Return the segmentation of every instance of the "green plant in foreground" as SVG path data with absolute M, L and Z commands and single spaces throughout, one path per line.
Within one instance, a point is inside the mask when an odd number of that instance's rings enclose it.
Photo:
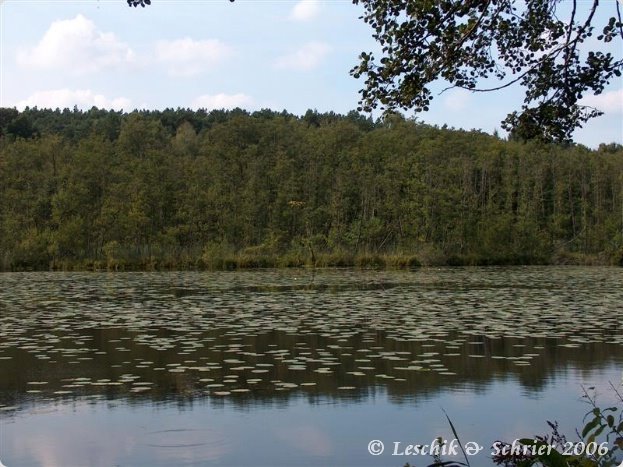
M 619 465 L 621 452 L 623 452 L 623 414 L 619 407 L 598 408 L 594 387 L 583 389 L 584 393 L 582 397 L 591 407 L 583 419 L 585 424 L 581 432 L 577 432 L 580 441 L 568 441 L 566 437 L 558 431 L 558 423 L 547 422 L 553 432 L 548 436 L 537 436 L 533 439 L 519 439 L 520 443 L 530 448 L 518 454 L 500 454 L 492 457 L 495 464 L 507 467 L 610 467 Z M 609 383 L 619 402 L 623 403 L 623 397 L 614 385 Z
M 520 439 L 513 444 L 499 441 L 494 443 L 493 464 L 507 467 L 623 467 L 623 396 L 611 382 L 610 387 L 618 399 L 617 404 L 621 403 L 621 407 L 614 406 L 605 408 L 598 407 L 594 387 L 586 388 L 582 397 L 590 407 L 583 420 L 584 426 L 581 432 L 576 432 L 581 441 L 568 441 L 566 435 L 559 433 L 558 422 L 547 422 L 551 429 L 551 434 Z M 452 431 L 460 446 L 466 463 L 455 461 L 443 461 L 439 455 L 433 456 L 434 463 L 426 467 L 449 467 L 470 466 L 468 457 L 463 449 L 456 430 L 446 413 Z

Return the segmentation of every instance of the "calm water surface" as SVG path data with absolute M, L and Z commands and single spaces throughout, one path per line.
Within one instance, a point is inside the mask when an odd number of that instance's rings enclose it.
M 604 404 L 613 399 L 607 383 L 621 384 L 623 356 L 623 268 L 528 267 L 424 269 L 412 272 L 309 271 L 304 270 L 204 273 L 13 273 L 0 275 L 0 460 L 9 467 L 20 466 L 323 465 L 428 465 L 432 458 L 391 456 L 395 444 L 429 444 L 437 435 L 452 438 L 443 410 L 451 417 L 464 441 L 475 441 L 486 447 L 471 465 L 491 465 L 487 458 L 493 441 L 547 433 L 546 420 L 557 420 L 571 439 L 588 407 L 581 402 L 582 386 L 595 386 Z M 382 456 L 369 455 L 368 442 L 381 439 L 387 447 Z

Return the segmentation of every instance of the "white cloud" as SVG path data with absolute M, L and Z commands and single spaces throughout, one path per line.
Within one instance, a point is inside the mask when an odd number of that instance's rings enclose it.
M 616 113 L 620 114 L 623 113 L 623 88 L 618 90 L 601 93 L 603 94 L 587 96 L 580 100 L 581 104 L 597 108 L 605 113 Z
M 249 96 L 243 93 L 229 94 L 220 93 L 213 95 L 202 95 L 195 99 L 192 104 L 192 108 L 219 109 L 230 109 L 238 107 L 243 108 L 251 106 L 255 101 Z
M 96 94 L 88 89 L 82 90 L 58 89 L 56 90 L 38 91 L 16 104 L 16 107 L 21 110 L 27 106 L 32 107 L 36 106 L 40 108 L 72 108 L 76 106 L 83 109 L 88 109 L 94 106 L 103 109 L 130 110 L 131 104 L 131 100 L 124 97 L 119 97 L 110 99 L 100 94 Z
M 27 67 L 45 69 L 60 68 L 77 73 L 97 72 L 103 69 L 130 63 L 134 61 L 134 53 L 128 45 L 120 41 L 113 33 L 99 31 L 92 21 L 79 14 L 74 19 L 54 21 L 50 26 L 36 46 L 19 50 L 17 56 L 17 64 Z
M 307 71 L 316 68 L 322 61 L 330 51 L 329 45 L 321 42 L 309 42 L 293 53 L 277 58 L 275 65 L 277 68 Z
M 443 101 L 444 107 L 452 111 L 459 111 L 465 109 L 469 104 L 471 100 L 471 94 L 469 91 L 461 89 L 456 89 L 454 90 L 448 91 L 448 94 Z
M 169 41 L 158 41 L 156 45 L 156 59 L 169 65 L 169 73 L 176 76 L 192 76 L 207 70 L 232 54 L 232 48 L 216 39 L 197 41 L 187 37 L 186 38 Z
M 297 21 L 309 21 L 314 19 L 317 17 L 320 10 L 320 5 L 318 0 L 301 0 L 294 6 L 292 10 L 290 15 L 290 19 Z

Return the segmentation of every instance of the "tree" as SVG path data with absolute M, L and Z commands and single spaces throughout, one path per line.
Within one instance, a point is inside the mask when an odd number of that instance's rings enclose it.
M 382 45 L 382 56 L 377 59 L 372 52 L 361 52 L 360 63 L 350 71 L 355 78 L 365 78 L 358 110 L 370 111 L 380 106 L 382 110 L 409 109 L 427 111 L 433 96 L 430 86 L 441 78 L 450 84 L 445 90 L 459 88 L 475 92 L 493 92 L 518 83 L 527 89 L 521 110 L 511 112 L 502 123 L 513 139 L 570 142 L 573 131 L 592 118 L 602 115 L 601 110 L 580 104 L 580 99 L 587 93 L 600 94 L 608 83 L 623 70 L 623 59 L 598 50 L 584 53 L 581 46 L 595 31 L 594 19 L 600 0 L 591 0 L 587 11 L 582 13 L 581 0 L 528 0 L 524 2 L 508 0 L 353 0 L 353 4 L 363 4 L 364 12 L 361 18 L 374 29 L 373 37 Z M 606 43 L 623 37 L 623 24 L 618 0 L 611 0 L 617 12 L 598 33 L 597 40 Z M 561 6 L 566 3 L 572 7 L 569 17 L 563 21 L 559 18 Z M 127 0 L 129 6 L 150 5 L 152 0 Z M 491 86 L 479 86 L 480 81 L 493 78 L 501 83 Z
M 6 130 L 6 134 L 11 134 L 17 137 L 26 138 L 24 139 L 30 138 L 36 134 L 36 130 L 35 130 L 31 121 L 26 115 L 23 114 L 13 120 L 7 125 Z
M 7 108 L 0 108 L 0 136 L 6 135 L 7 126 L 11 124 L 18 118 L 19 114 L 18 109 Z
M 350 71 L 355 78 L 365 78 L 365 86 L 361 93 L 360 105 L 363 110 L 369 111 L 380 106 L 385 109 L 403 108 L 427 111 L 433 96 L 430 85 L 440 79 L 447 81 L 450 88 L 460 88 L 475 92 L 495 91 L 518 83 L 527 89 L 521 110 L 510 113 L 501 125 L 518 139 L 540 139 L 548 141 L 569 141 L 574 130 L 590 119 L 602 114 L 600 110 L 581 105 L 579 101 L 588 91 L 598 95 L 613 78 L 621 76 L 623 60 L 608 53 L 597 51 L 582 52 L 581 46 L 595 31 L 594 19 L 600 0 L 592 0 L 587 12 L 581 14 L 580 1 L 572 0 L 569 19 L 560 20 L 562 0 L 528 0 L 522 10 L 516 0 L 444 0 L 426 1 L 352 0 L 365 8 L 362 19 L 374 29 L 373 37 L 382 45 L 382 57 L 377 57 L 371 52 L 361 54 L 359 64 Z M 596 40 L 606 43 L 623 36 L 623 28 L 619 3 L 613 0 L 617 12 L 600 31 Z M 479 85 L 479 81 L 495 78 L 501 83 L 488 87 Z

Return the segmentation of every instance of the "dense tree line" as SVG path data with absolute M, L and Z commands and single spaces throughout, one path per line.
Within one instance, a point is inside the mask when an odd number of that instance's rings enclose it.
M 620 263 L 623 255 L 623 147 L 614 143 L 591 150 L 579 145 L 550 145 L 505 140 L 480 132 L 434 127 L 393 114 L 375 122 L 355 112 L 344 115 L 309 111 L 302 117 L 270 111 L 193 111 L 184 109 L 125 113 L 92 109 L 85 112 L 77 110 L 0 109 L 0 269 L 56 268 L 158 268 L 329 265 L 410 266 L 418 264 L 500 264 L 568 262 Z

